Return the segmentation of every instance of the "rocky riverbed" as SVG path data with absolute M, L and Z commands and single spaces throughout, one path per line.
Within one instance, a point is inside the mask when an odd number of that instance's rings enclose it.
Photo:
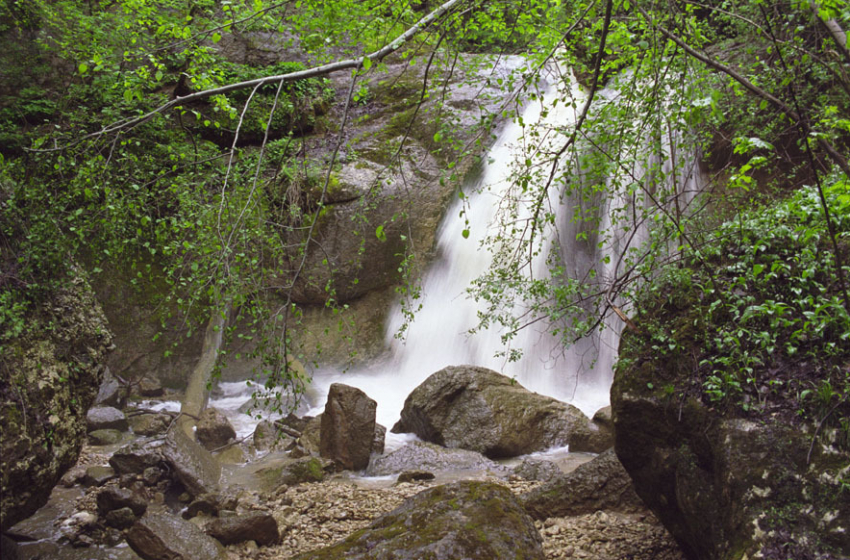
M 398 483 L 385 477 L 377 478 L 352 477 L 350 473 L 340 473 L 321 481 L 282 486 L 272 491 L 244 489 L 238 491 L 238 511 L 246 513 L 268 513 L 277 521 L 281 537 L 279 544 L 260 546 L 251 540 L 226 547 L 226 556 L 232 560 L 282 560 L 322 548 L 368 526 L 372 521 L 402 504 L 406 499 L 458 477 L 441 477 L 435 480 Z M 584 514 L 535 520 L 535 527 L 543 539 L 543 550 L 547 559 L 645 559 L 678 560 L 684 557 L 670 535 L 648 511 L 622 513 L 609 509 Z M 106 488 L 119 485 L 117 478 L 100 487 L 90 486 L 76 501 L 74 510 L 53 522 L 67 534 L 73 534 L 74 524 L 96 516 L 98 495 Z M 519 497 L 541 487 L 546 482 L 524 480 L 519 475 L 497 476 L 487 472 L 466 472 L 463 477 L 502 484 Z M 102 452 L 102 448 L 86 447 L 77 466 L 86 467 L 108 464 L 109 455 Z M 80 531 L 71 539 L 84 559 L 88 546 L 98 546 L 92 541 L 78 537 L 86 532 Z M 148 505 L 150 511 L 168 511 L 168 505 L 154 501 Z M 213 519 L 202 515 L 192 519 L 194 524 L 203 525 Z M 123 549 L 120 558 L 125 559 L 135 558 L 131 550 Z M 121 541 L 123 535 L 113 530 L 112 536 L 104 540 Z M 22 558 L 47 558 L 37 554 L 31 557 L 23 546 Z M 63 546 L 72 547 L 70 541 Z

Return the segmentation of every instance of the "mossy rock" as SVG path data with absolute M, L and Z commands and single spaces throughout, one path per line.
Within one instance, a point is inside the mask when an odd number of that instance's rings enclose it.
M 542 540 L 532 521 L 509 490 L 497 484 L 477 481 L 463 481 L 426 490 L 407 500 L 399 507 L 375 520 L 369 527 L 355 533 L 345 540 L 330 547 L 300 555 L 298 559 L 338 559 L 451 560 L 459 558 L 474 560 L 506 559 L 529 560 L 544 559 Z

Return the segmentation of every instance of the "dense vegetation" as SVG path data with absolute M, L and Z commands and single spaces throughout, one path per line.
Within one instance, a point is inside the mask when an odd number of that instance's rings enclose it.
M 137 280 L 165 283 L 163 313 L 178 313 L 190 330 L 232 309 L 248 317 L 272 383 L 300 383 L 289 368 L 288 332 L 299 315 L 291 291 L 323 207 L 351 104 L 368 102 L 369 91 L 351 81 L 351 88 L 335 90 L 327 75 L 381 73 L 385 56 L 424 61 L 450 72 L 459 51 L 522 53 L 530 68 L 504 87 L 530 99 L 574 107 L 576 123 L 526 124 L 526 152 L 517 158 L 513 189 L 503 199 L 502 229 L 487 242 L 496 259 L 471 292 L 489 305 L 481 324 L 501 323 L 507 340 L 528 321 L 547 320 L 569 342 L 599 328 L 635 328 L 657 335 L 659 348 L 678 351 L 679 339 L 663 334 L 663 319 L 629 317 L 638 298 L 679 298 L 694 307 L 695 377 L 707 400 L 753 409 L 764 408 L 773 391 L 787 392 L 815 420 L 838 417 L 848 403 L 847 227 L 850 120 L 850 54 L 839 38 L 850 17 L 845 3 L 796 1 L 650 2 L 644 0 L 493 2 L 305 2 L 137 0 L 4 0 L 0 7 L 3 56 L 0 98 L 0 343 L 23 332 L 28 306 L 83 270 L 92 275 L 111 266 L 130 269 Z M 543 240 L 558 228 L 585 243 L 595 259 L 579 278 Z M 546 91 L 538 79 L 552 61 L 575 72 L 587 88 Z M 239 41 L 272 42 L 287 61 L 235 60 Z M 711 168 L 707 187 L 700 193 L 682 191 L 702 159 Z M 281 320 L 271 321 L 267 289 L 275 276 Z M 322 147 L 308 150 L 305 134 L 326 133 Z M 542 277 L 525 273 L 540 258 L 550 271 Z M 433 137 L 435 151 L 452 140 L 440 132 Z M 328 285 L 328 305 L 344 307 Z M 575 213 L 565 218 L 559 211 L 568 199 Z M 421 99 L 437 84 L 426 82 Z

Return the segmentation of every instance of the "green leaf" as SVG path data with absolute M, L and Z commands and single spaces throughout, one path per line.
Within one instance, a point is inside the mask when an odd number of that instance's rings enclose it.
M 386 241 L 386 235 L 384 231 L 384 227 L 383 225 L 379 225 L 376 229 L 375 233 L 377 238 L 381 241 Z
M 212 35 L 211 39 L 213 43 L 218 43 L 221 39 L 222 37 L 220 33 L 216 32 Z
M 80 63 L 79 67 L 78 68 L 80 74 L 85 74 L 88 70 L 88 65 L 85 63 Z
M 464 229 L 461 234 L 464 239 L 465 239 L 469 238 L 470 232 L 470 230 L 468 229 Z
M 364 70 L 368 70 L 370 69 L 372 65 L 372 61 L 368 57 L 364 57 L 362 64 L 362 66 Z

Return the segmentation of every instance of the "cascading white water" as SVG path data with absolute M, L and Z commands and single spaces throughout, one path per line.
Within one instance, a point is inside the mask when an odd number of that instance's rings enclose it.
M 313 385 L 324 397 L 331 382 L 340 382 L 360 388 L 378 402 L 378 421 L 390 427 L 397 421 L 406 396 L 431 374 L 449 365 L 473 364 L 490 368 L 516 379 L 528 389 L 570 402 L 589 414 L 606 405 L 612 376 L 611 368 L 616 352 L 616 340 L 585 342 L 565 351 L 561 341 L 549 333 L 546 324 L 532 325 L 520 331 L 510 344 L 524 353 L 517 363 L 496 355 L 505 349 L 500 332 L 493 328 L 470 334 L 469 330 L 477 326 L 479 306 L 466 293 L 472 282 L 490 268 L 492 256 L 482 243 L 493 231 L 500 206 L 509 198 L 517 195 L 509 178 L 525 133 L 541 119 L 541 101 L 527 103 L 521 118 L 525 128 L 515 121 L 506 124 L 486 157 L 480 174 L 462 188 L 468 195 L 466 207 L 459 197 L 448 210 L 439 230 L 436 255 L 423 280 L 421 306 L 401 341 L 394 336 L 405 319 L 399 303 L 391 311 L 385 338 L 389 356 L 379 366 L 345 373 L 317 372 Z M 547 111 L 546 122 L 568 126 L 576 121 L 575 105 L 562 103 Z M 546 240 L 530 270 L 537 278 L 547 274 L 545 258 L 552 241 L 553 231 L 540 231 Z M 554 98 L 556 85 L 551 85 L 542 97 L 544 104 Z M 573 84 L 572 95 L 581 96 L 579 89 Z M 463 229 L 469 229 L 468 239 L 463 236 Z M 535 142 L 550 142 L 539 138 Z
M 376 363 L 354 371 L 322 370 L 315 372 L 311 391 L 312 415 L 322 412 L 329 387 L 334 381 L 358 387 L 378 402 L 378 422 L 390 428 L 398 419 L 406 396 L 431 374 L 449 365 L 471 364 L 491 368 L 517 380 L 528 389 L 569 402 L 589 415 L 608 404 L 622 321 L 611 313 L 602 328 L 566 347 L 561 339 L 552 335 L 547 321 L 532 322 L 511 340 L 511 347 L 522 351 L 522 359 L 512 362 L 498 355 L 506 350 L 499 330 L 494 328 L 468 333 L 479 323 L 479 305 L 466 294 L 470 285 L 490 268 L 494 256 L 481 244 L 507 219 L 521 222 L 532 215 L 528 201 L 511 176 L 525 142 L 535 141 L 530 151 L 555 152 L 565 139 L 555 130 L 571 130 L 585 96 L 567 75 L 557 75 L 540 99 L 526 104 L 520 119 L 507 123 L 490 149 L 478 175 L 462 186 L 468 200 L 455 199 L 438 230 L 436 256 L 422 281 L 421 306 L 401 341 L 395 336 L 405 319 L 399 302 L 390 312 L 385 337 L 386 355 Z M 567 274 L 582 279 L 593 269 L 601 286 L 617 277 L 624 251 L 638 249 L 648 236 L 645 222 L 613 222 L 614 213 L 642 205 L 652 213 L 645 198 L 617 194 L 622 189 L 606 188 L 594 203 L 599 222 L 595 227 L 605 238 L 578 239 L 583 224 L 572 217 L 583 202 L 581 197 L 550 195 L 554 221 L 535 236 L 543 241 L 525 271 L 537 279 L 549 279 L 547 258 L 554 251 Z M 662 142 L 661 153 L 652 157 L 658 173 L 676 181 L 686 206 L 701 186 L 695 157 L 677 165 L 671 156 L 676 148 L 676 139 Z M 560 179 L 549 188 L 555 194 L 565 188 L 564 180 L 581 180 L 584 170 L 576 168 L 570 173 L 559 172 Z M 598 92 L 601 103 L 616 103 L 619 94 L 615 88 Z M 652 163 L 635 163 L 629 174 L 642 178 Z M 388 434 L 387 446 L 391 449 L 406 441 L 405 437 Z M 542 124 L 540 137 L 526 134 L 537 122 Z M 240 424 L 240 436 L 251 432 L 253 421 Z M 545 105 L 557 97 L 562 99 L 557 106 Z M 557 92 L 557 87 L 570 87 L 569 92 Z M 226 398 L 211 404 L 224 407 Z M 514 213 L 503 211 L 513 204 Z

